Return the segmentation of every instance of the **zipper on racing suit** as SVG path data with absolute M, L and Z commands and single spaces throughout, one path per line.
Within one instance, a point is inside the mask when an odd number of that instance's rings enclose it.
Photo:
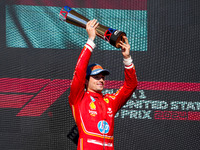
M 98 102 L 101 108 L 103 119 L 105 122 L 106 120 L 106 113 L 105 115 L 105 119 L 104 116 L 104 110 L 106 109 L 103 108 L 101 100 L 98 98 L 97 97 L 98 101 Z M 103 123 L 103 150 L 105 150 L 105 127 Z

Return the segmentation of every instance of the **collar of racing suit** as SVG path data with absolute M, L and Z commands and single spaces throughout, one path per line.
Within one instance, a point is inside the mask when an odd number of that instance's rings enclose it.
M 92 92 L 87 91 L 87 93 L 93 97 L 103 97 L 103 94 L 102 93 L 98 93 Z

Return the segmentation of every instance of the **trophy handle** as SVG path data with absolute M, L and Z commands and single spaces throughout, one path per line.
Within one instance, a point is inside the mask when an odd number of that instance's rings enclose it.
M 119 43 L 121 41 L 125 42 L 124 41 L 123 36 L 126 35 L 124 32 L 114 29 L 108 27 L 103 25 L 99 24 L 97 28 L 96 27 L 97 35 L 97 36 L 104 40 L 108 42 L 112 45 L 117 48 L 120 48 Z M 86 28 L 86 25 L 89 20 L 89 19 L 85 17 L 73 10 L 68 6 L 66 6 L 62 8 L 59 15 L 60 20 L 67 22 L 74 25 L 82 28 Z

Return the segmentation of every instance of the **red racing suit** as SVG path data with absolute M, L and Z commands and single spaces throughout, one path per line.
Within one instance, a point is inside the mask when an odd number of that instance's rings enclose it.
M 78 145 L 77 150 L 114 150 L 114 142 L 113 138 L 114 126 L 114 117 L 117 112 L 129 99 L 136 88 L 137 84 L 137 80 L 134 66 L 131 62 L 131 65 L 125 67 L 124 74 L 125 72 L 125 79 L 124 84 L 116 93 L 103 95 L 98 93 L 89 92 L 85 91 L 86 70 L 93 50 L 95 46 L 92 40 L 88 40 L 83 49 L 79 57 L 75 70 L 73 79 L 71 83 L 71 86 L 69 98 L 69 102 L 72 112 L 74 118 L 78 128 L 79 136 Z

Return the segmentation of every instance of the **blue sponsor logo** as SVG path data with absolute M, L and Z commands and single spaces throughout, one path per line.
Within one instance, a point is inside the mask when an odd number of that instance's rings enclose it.
M 95 100 L 91 95 L 90 97 L 93 102 L 95 102 Z
M 98 124 L 98 128 L 101 133 L 107 134 L 109 131 L 109 124 L 105 121 L 99 121 Z

